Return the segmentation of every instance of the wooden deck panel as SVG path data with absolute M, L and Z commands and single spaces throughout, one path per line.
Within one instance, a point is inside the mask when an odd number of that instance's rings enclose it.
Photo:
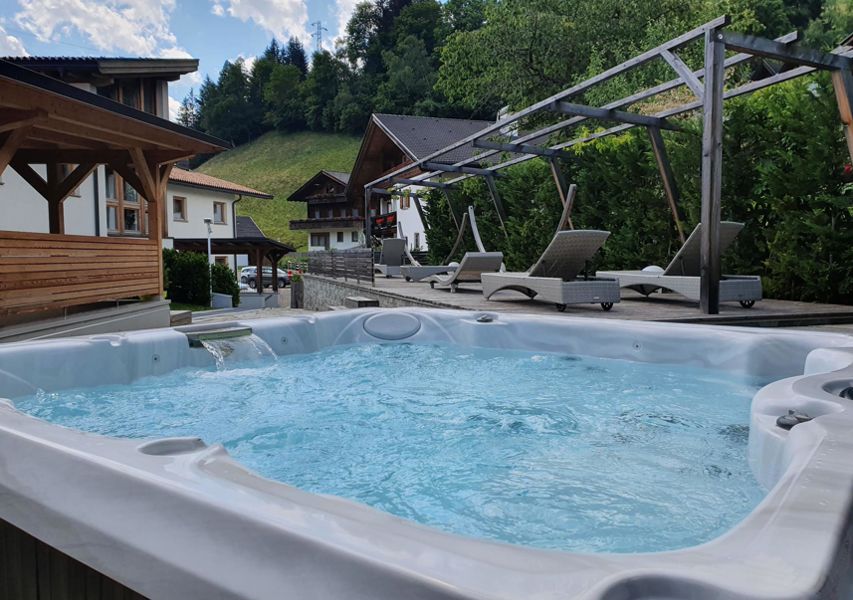
M 0 316 L 132 298 L 158 294 L 162 291 L 159 271 L 160 245 L 156 239 L 119 238 L 11 232 L 0 231 Z

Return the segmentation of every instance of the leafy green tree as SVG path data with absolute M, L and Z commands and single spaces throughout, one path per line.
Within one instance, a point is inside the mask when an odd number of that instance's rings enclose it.
M 300 73 L 300 77 L 304 79 L 308 72 L 308 60 L 302 42 L 296 38 L 290 38 L 286 48 L 287 63 L 297 68 Z
M 443 7 L 445 12 L 445 20 L 447 24 L 452 32 L 464 32 L 476 30 L 483 26 L 485 19 L 486 0 L 447 0 Z
M 297 66 L 290 64 L 285 65 L 279 64 L 274 66 L 270 79 L 264 90 L 264 98 L 267 108 L 266 119 L 269 124 L 281 131 L 294 131 L 305 127 L 303 100 L 301 89 L 301 73 Z
M 436 47 L 442 45 L 447 33 L 442 8 L 438 0 L 416 0 L 401 10 L 399 15 L 394 22 L 393 39 L 396 47 L 407 38 L 412 37 L 419 38 L 423 42 L 427 54 L 432 57 Z
M 344 64 L 327 51 L 323 50 L 313 54 L 312 67 L 303 85 L 304 105 L 304 117 L 307 125 L 310 129 L 317 130 L 334 131 L 336 127 L 336 121 L 333 111 L 333 103 L 338 94 L 341 80 L 346 69 Z
M 194 90 L 192 87 L 189 92 L 182 101 L 177 116 L 177 122 L 187 127 L 194 128 L 198 128 L 199 108 L 199 101 L 195 94 Z
M 418 106 L 425 106 L 430 99 L 437 75 L 433 67 L 424 42 L 415 36 L 409 36 L 400 41 L 394 51 L 384 52 L 383 57 L 389 78 L 379 86 L 374 104 L 374 111 L 405 114 L 430 114 L 419 111 Z

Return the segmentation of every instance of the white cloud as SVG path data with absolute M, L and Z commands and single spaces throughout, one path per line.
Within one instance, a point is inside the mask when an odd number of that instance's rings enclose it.
M 175 121 L 177 120 L 178 114 L 181 107 L 181 102 L 177 100 L 170 95 L 168 99 L 169 112 L 169 116 L 170 120 Z
M 244 22 L 252 21 L 281 40 L 285 40 L 294 36 L 307 45 L 310 41 L 310 34 L 307 29 L 308 25 L 308 15 L 305 0 L 227 0 L 227 14 Z
M 170 28 L 171 13 L 175 6 L 175 0 L 19 0 L 22 10 L 15 15 L 15 22 L 22 28 L 34 34 L 42 41 L 56 41 L 76 30 L 91 44 L 100 50 L 129 53 L 136 55 L 153 55 L 162 44 L 175 45 L 176 39 Z
M 23 45 L 20 39 L 7 33 L 4 28 L 0 24 L 0 56 L 27 56 L 28 54 Z
M 336 12 L 338 20 L 337 27 L 336 39 L 342 39 L 346 34 L 346 27 L 359 0 L 335 0 L 336 8 Z
M 213 7 L 212 5 L 211 11 L 215 16 L 219 16 L 221 17 L 225 15 L 225 10 L 223 6 L 218 2 L 214 2 Z

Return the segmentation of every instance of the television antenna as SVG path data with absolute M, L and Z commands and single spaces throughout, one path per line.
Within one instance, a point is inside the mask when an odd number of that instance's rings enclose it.
M 315 52 L 319 52 L 322 48 L 322 44 L 323 32 L 328 32 L 327 28 L 323 27 L 322 22 L 318 20 L 319 21 L 312 22 L 311 26 L 315 28 L 311 36 L 314 40 L 315 46 Z

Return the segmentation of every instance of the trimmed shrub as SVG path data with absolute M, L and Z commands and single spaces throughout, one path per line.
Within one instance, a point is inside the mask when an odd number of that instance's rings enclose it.
M 164 286 L 168 293 L 168 298 L 176 302 L 204 306 L 210 306 L 210 272 L 206 255 L 192 252 L 180 252 L 164 248 L 163 252 L 164 270 Z
M 213 264 L 211 272 L 213 289 L 214 293 L 231 294 L 234 308 L 238 306 L 240 302 L 240 289 L 236 279 L 235 272 L 230 269 L 226 264 Z

